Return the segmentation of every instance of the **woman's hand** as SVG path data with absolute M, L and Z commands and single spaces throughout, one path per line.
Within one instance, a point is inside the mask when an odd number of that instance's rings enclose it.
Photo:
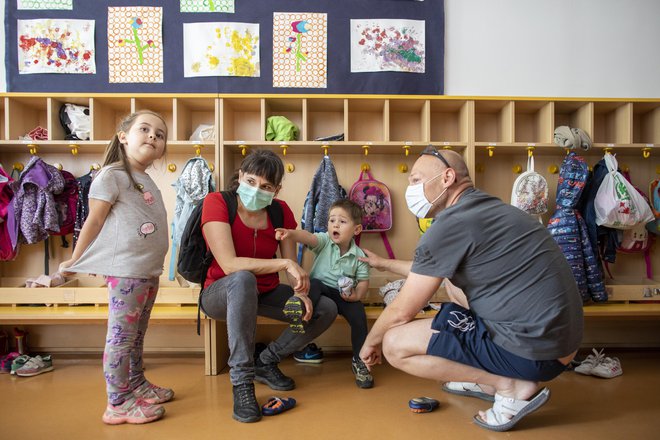
M 308 322 L 311 320 L 313 313 L 313 304 L 307 293 L 304 294 L 300 293 L 296 293 L 295 296 L 299 298 L 302 302 L 304 306 L 305 313 L 302 318 L 303 321 Z
M 309 291 L 310 286 L 310 282 L 309 275 L 302 267 L 295 262 L 287 259 L 287 263 L 286 270 L 291 286 L 295 293 L 301 293 L 306 296 Z

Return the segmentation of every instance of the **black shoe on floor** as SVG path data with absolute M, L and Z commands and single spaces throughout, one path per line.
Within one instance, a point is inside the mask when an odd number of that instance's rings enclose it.
M 259 358 L 255 364 L 255 381 L 268 385 L 272 389 L 280 391 L 287 391 L 295 389 L 295 383 L 293 379 L 283 374 L 279 368 L 277 363 L 263 364 Z
M 239 422 L 250 423 L 259 421 L 262 417 L 261 409 L 256 399 L 253 383 L 245 383 L 247 384 L 233 385 L 233 397 L 234 401 L 233 418 Z
M 359 388 L 372 388 L 374 384 L 374 380 L 367 367 L 359 357 L 353 357 L 352 362 L 352 370 L 355 376 L 355 380 L 356 384 Z

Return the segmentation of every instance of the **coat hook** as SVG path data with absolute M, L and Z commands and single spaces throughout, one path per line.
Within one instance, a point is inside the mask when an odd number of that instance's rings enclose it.
M 475 169 L 475 171 L 479 173 L 483 173 L 485 170 L 485 166 L 482 164 L 476 164 Z
M 552 174 L 557 174 L 559 171 L 559 167 L 556 165 L 551 165 L 548 167 L 548 171 Z
M 516 174 L 518 174 L 522 173 L 522 166 L 518 164 L 517 164 L 512 167 L 512 171 Z
M 38 153 L 38 148 L 36 144 L 28 144 L 29 153 L 32 155 L 37 155 Z
M 362 148 L 364 152 L 364 156 L 368 156 L 369 152 L 369 145 L 363 145 Z
M 207 161 L 210 171 L 213 172 L 215 169 L 214 163 L 208 163 Z
M 367 163 L 362 163 L 360 169 L 361 167 L 361 171 L 370 171 L 370 165 Z
M 52 164 L 54 167 L 60 171 L 64 170 L 63 169 L 63 164 L 58 162 Z
M 282 153 L 283 156 L 286 156 L 287 152 L 288 145 L 281 145 Z
M 610 153 L 608 154 L 612 154 L 613 150 L 613 148 L 609 147 L 607 147 L 603 149 L 603 151 L 605 154 Z
M 168 171 L 174 173 L 177 169 L 177 168 L 176 164 L 172 163 L 169 163 L 167 166 Z
M 18 171 L 19 173 L 23 171 L 24 167 L 24 164 L 20 162 L 15 162 L 12 167 L 12 169 Z
M 322 150 L 323 148 L 324 156 L 328 156 L 328 151 L 330 147 L 330 146 L 326 144 L 325 144 L 321 146 Z
M 402 147 L 404 150 L 406 158 L 407 157 L 409 156 L 410 152 L 410 147 L 409 145 L 405 145 Z
M 194 144 L 195 152 L 196 157 L 201 157 L 202 145 L 198 144 L 196 144 L 195 146 Z
M 78 155 L 78 145 L 76 144 L 71 144 L 69 145 L 71 149 L 71 154 L 75 156 Z
M 293 173 L 295 170 L 295 165 L 292 163 L 287 163 L 285 168 L 287 173 Z
M 401 173 L 406 173 L 408 172 L 408 168 L 407 164 L 403 163 L 402 163 L 400 164 L 399 164 L 398 168 Z
M 101 169 L 101 165 L 97 162 L 95 162 L 90 166 L 90 170 L 92 170 L 97 171 Z
M 533 152 L 535 148 L 536 147 L 530 146 L 526 148 L 528 153 L 528 157 L 532 157 L 533 156 Z
M 453 146 L 449 145 L 444 145 L 442 148 L 445 150 L 452 150 L 453 148 Z
M 240 144 L 239 147 L 241 151 L 241 155 L 244 156 L 246 155 L 248 146 L 244 144 Z
M 643 158 L 647 159 L 650 157 L 651 153 L 651 148 L 645 147 L 647 148 L 642 148 L 642 152 Z
M 494 146 L 489 146 L 487 147 L 488 155 L 489 157 L 493 157 L 495 148 Z

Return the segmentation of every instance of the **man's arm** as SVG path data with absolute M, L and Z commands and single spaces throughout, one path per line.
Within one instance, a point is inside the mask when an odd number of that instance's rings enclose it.
M 359 260 L 368 264 L 372 267 L 382 271 L 387 271 L 406 277 L 409 275 L 412 265 L 412 261 L 388 259 L 381 257 L 368 249 L 362 248 L 366 255 L 366 257 L 360 257 Z

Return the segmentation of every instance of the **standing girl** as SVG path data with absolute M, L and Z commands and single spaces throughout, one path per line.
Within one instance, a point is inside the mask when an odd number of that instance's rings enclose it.
M 89 215 L 84 224 L 71 259 L 61 263 L 60 271 L 65 274 L 76 272 L 103 275 L 107 284 L 109 295 L 109 309 L 108 326 L 103 362 L 108 398 L 108 404 L 102 419 L 106 424 L 147 423 L 161 418 L 166 410 L 159 404 L 169 401 L 175 395 L 171 389 L 162 388 L 148 382 L 144 376 L 142 359 L 144 338 L 159 285 L 159 277 L 162 272 L 164 258 L 168 248 L 168 233 L 166 212 L 160 191 L 145 170 L 166 152 L 167 126 L 160 114 L 144 110 L 132 114 L 124 119 L 106 150 L 104 166 L 91 185 L 89 196 Z

